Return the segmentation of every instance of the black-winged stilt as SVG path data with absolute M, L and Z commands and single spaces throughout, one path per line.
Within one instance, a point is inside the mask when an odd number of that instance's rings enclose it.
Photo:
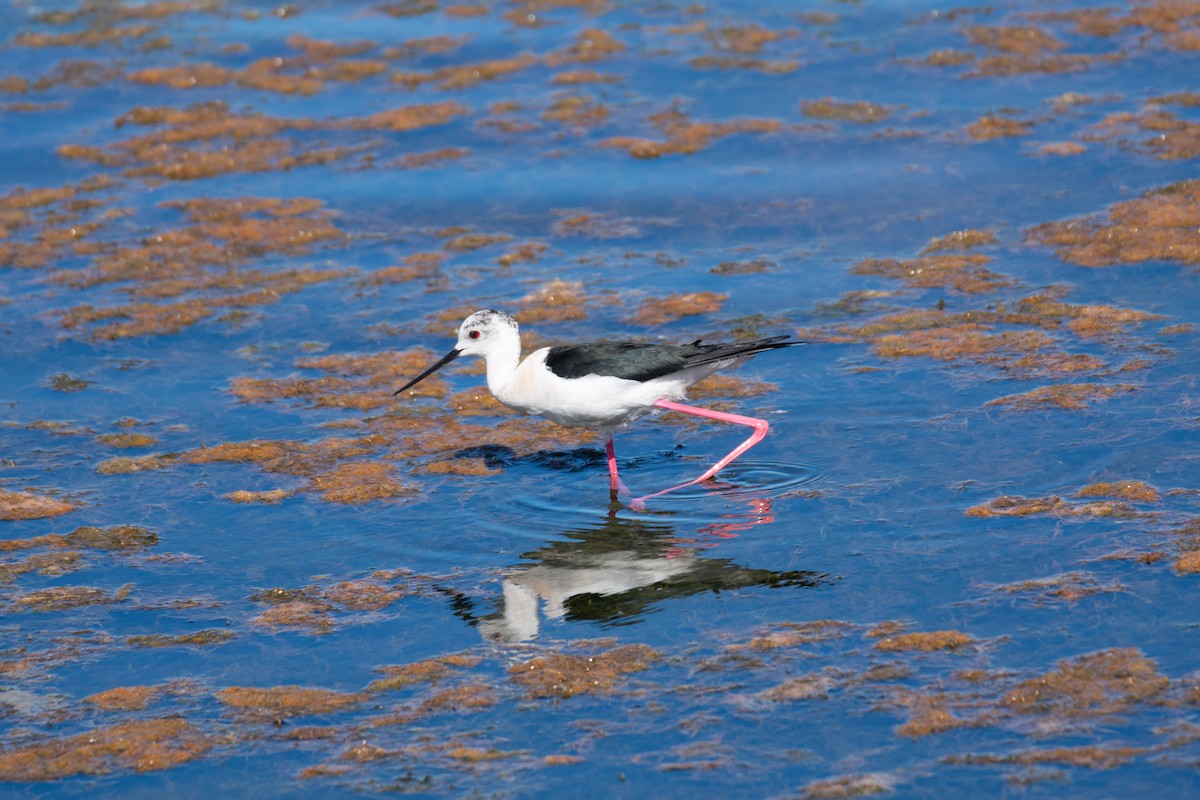
M 769 424 L 764 420 L 681 404 L 689 387 L 720 369 L 730 367 L 759 352 L 803 344 L 784 335 L 750 341 L 707 345 L 700 341 L 682 345 L 605 341 L 541 348 L 522 360 L 518 321 L 503 312 L 489 309 L 472 313 L 460 326 L 456 347 L 394 394 L 402 393 L 461 355 L 478 355 L 486 360 L 488 390 L 498 401 L 521 413 L 539 415 L 565 426 L 601 429 L 605 434 L 611 491 L 628 492 L 618 473 L 611 431 L 660 408 L 749 426 L 755 430 L 749 438 L 696 479 L 634 500 L 631 505 L 638 508 L 648 499 L 707 480 L 760 441 L 767 433 Z

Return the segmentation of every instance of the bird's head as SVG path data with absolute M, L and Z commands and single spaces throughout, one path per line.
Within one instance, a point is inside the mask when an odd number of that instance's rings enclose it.
M 486 309 L 475 312 L 465 319 L 459 329 L 456 349 L 460 355 L 477 355 L 486 357 L 489 352 L 501 344 L 509 344 L 519 331 L 519 326 L 514 318 L 503 312 L 490 309 Z
M 498 348 L 511 346 L 515 339 L 519 350 L 519 327 L 517 321 L 506 313 L 489 308 L 472 313 L 459 327 L 457 345 L 441 359 L 393 394 L 399 394 L 407 390 L 439 369 L 462 355 L 474 355 L 486 357 Z

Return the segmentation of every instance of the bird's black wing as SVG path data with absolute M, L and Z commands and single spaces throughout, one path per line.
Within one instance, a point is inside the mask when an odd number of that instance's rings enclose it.
M 691 351 L 701 349 L 694 346 L 669 346 L 641 343 L 601 341 L 583 344 L 551 347 L 545 361 L 547 367 L 557 376 L 569 379 L 595 375 L 616 377 L 627 380 L 646 381 L 684 369 L 687 365 L 685 358 Z
M 616 377 L 627 380 L 646 381 L 665 376 L 692 367 L 802 343 L 783 341 L 790 337 L 784 335 L 748 342 L 721 344 L 664 345 L 644 343 L 602 341 L 583 344 L 551 347 L 545 359 L 547 367 L 557 376 L 569 379 L 595 375 Z

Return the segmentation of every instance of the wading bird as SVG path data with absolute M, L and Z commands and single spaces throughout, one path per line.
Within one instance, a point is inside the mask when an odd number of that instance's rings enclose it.
M 700 340 L 682 345 L 605 341 L 541 348 L 522 360 L 518 322 L 506 313 L 488 309 L 473 312 L 459 327 L 457 345 L 438 361 L 394 393 L 399 395 L 461 355 L 477 355 L 486 361 L 488 389 L 495 398 L 516 411 L 542 416 L 564 426 L 600 429 L 605 435 L 611 491 L 628 492 L 619 476 L 611 431 L 660 408 L 753 427 L 754 431 L 749 438 L 696 479 L 634 500 L 632 505 L 639 508 L 648 499 L 707 480 L 760 441 L 770 427 L 764 420 L 681 404 L 689 387 L 720 369 L 727 368 L 761 352 L 803 344 L 784 335 L 750 341 L 707 345 Z

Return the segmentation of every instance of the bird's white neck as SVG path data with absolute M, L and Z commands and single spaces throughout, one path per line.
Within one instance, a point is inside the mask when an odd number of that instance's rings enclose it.
M 498 397 L 513 378 L 520 360 L 521 348 L 520 338 L 514 335 L 501 341 L 497 341 L 491 348 L 486 357 L 487 383 L 489 390 L 493 395 Z

